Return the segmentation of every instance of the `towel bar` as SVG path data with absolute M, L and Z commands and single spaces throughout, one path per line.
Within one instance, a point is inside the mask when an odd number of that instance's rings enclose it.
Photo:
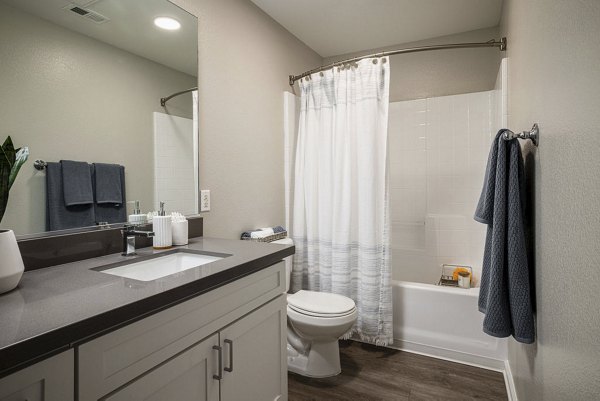
M 524 139 L 530 139 L 536 147 L 539 145 L 539 128 L 537 123 L 534 124 L 530 131 L 524 131 L 520 133 L 515 133 L 511 130 L 505 129 L 503 135 L 504 140 L 511 140 L 515 138 Z

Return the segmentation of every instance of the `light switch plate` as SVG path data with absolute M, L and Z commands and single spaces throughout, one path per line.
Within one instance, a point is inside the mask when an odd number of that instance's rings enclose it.
M 205 212 L 210 211 L 210 190 L 201 190 L 200 203 L 200 212 Z

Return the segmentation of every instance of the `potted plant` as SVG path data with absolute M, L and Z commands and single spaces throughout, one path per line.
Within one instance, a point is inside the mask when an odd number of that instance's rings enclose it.
M 17 286 L 20 280 L 24 270 L 24 266 L 15 236 L 13 230 L 0 230 L 0 294 L 11 290 Z M 9 135 L 0 149 L 0 222 L 1 222 L 7 207 L 10 188 L 11 188 L 21 167 L 25 162 L 29 155 L 29 151 L 27 147 L 15 149 Z

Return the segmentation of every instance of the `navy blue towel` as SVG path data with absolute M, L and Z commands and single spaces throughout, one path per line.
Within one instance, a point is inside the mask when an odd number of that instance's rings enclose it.
M 98 168 L 100 164 L 97 163 L 93 165 L 94 187 L 94 191 L 100 199 L 96 199 L 95 208 L 95 215 L 97 223 L 123 223 L 127 222 L 126 198 L 125 183 L 125 170 L 124 166 L 118 165 L 103 165 L 106 166 L 117 166 L 114 168 L 110 168 L 117 171 L 115 175 L 113 170 L 111 174 L 107 174 L 113 184 L 118 183 L 119 189 L 115 188 L 109 191 L 103 190 L 106 196 L 103 198 L 97 186 L 103 181 L 98 179 Z M 119 201 L 114 203 L 106 202 L 108 198 L 107 195 L 110 192 L 114 201 Z
M 92 187 L 92 180 L 90 166 L 87 162 L 64 160 L 60 161 L 62 173 L 62 185 L 63 187 L 65 206 L 86 205 L 91 205 L 94 201 L 94 197 Z
M 94 163 L 94 182 L 95 202 L 98 204 L 113 204 L 113 206 L 118 206 L 124 203 L 124 199 L 122 187 L 121 174 L 122 166 L 116 164 Z
M 94 206 L 93 204 L 83 204 L 70 206 L 66 206 L 63 188 L 63 176 L 61 163 L 48 162 L 46 170 L 46 230 L 51 231 L 91 226 L 95 225 L 96 220 Z M 92 166 L 87 166 L 88 170 Z
M 507 337 L 511 335 L 518 341 L 524 343 L 533 343 L 535 339 L 535 328 L 531 295 L 530 277 L 525 242 L 524 219 L 524 171 L 520 145 L 517 139 L 506 141 L 501 137 L 505 130 L 499 130 L 490 152 L 482 193 L 474 217 L 476 221 L 487 224 L 487 231 L 479 298 L 479 310 L 484 313 L 483 331 L 491 336 L 500 337 Z

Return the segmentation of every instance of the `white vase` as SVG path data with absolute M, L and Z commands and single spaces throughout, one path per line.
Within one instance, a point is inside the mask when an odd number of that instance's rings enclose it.
M 0 230 L 0 294 L 4 293 L 13 289 L 17 286 L 22 276 L 24 269 L 24 265 L 14 233 L 12 230 Z

